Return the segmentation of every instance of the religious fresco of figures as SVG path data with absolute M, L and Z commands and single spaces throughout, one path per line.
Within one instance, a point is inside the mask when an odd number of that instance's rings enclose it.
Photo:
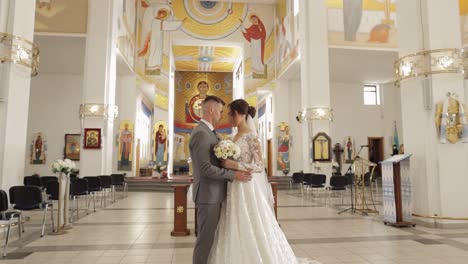
M 118 27 L 117 40 L 117 46 L 120 52 L 124 59 L 125 59 L 132 69 L 134 69 L 135 46 L 136 44 L 136 30 L 137 8 L 138 0 L 119 0 L 115 2 L 118 4 L 119 13 L 117 27 Z
M 290 170 L 290 152 L 291 140 L 290 129 L 289 124 L 285 122 L 281 122 L 278 126 L 279 130 L 278 137 L 278 151 L 277 166 L 277 170 L 282 171 L 286 174 L 291 171 Z
M 131 121 L 127 120 L 122 120 L 119 127 L 118 142 L 118 151 L 117 155 L 118 165 L 118 171 L 131 171 L 132 169 L 133 154 L 134 132 L 134 127 Z
M 79 33 L 84 34 L 87 30 L 87 24 L 88 2 L 87 0 L 36 0 L 35 23 L 35 32 L 65 33 Z
M 464 47 L 467 46 L 468 46 L 468 1 L 464 0 L 459 0 L 459 10 L 461 27 L 462 39 L 462 43 Z
M 47 151 L 47 142 L 43 133 L 39 132 L 33 135 L 32 140 L 30 146 L 30 163 L 33 164 L 44 164 L 46 163 Z
M 177 20 L 186 20 L 178 31 L 174 32 L 173 38 L 185 38 L 189 36 L 196 40 L 218 40 L 230 42 L 236 42 L 243 41 L 245 44 L 243 68 L 244 72 L 244 78 L 251 80 L 259 80 L 247 83 L 246 89 L 260 87 L 274 76 L 275 61 L 274 56 L 275 37 L 274 31 L 275 5 L 264 5 L 240 3 L 235 3 L 228 1 L 175 0 L 171 2 L 174 13 Z
M 282 72 L 297 58 L 298 54 L 299 45 L 298 22 L 299 17 L 294 15 L 294 5 L 295 1 L 279 0 L 276 6 L 275 31 L 276 35 L 276 55 L 277 71 L 277 75 L 281 75 Z
M 344 159 L 345 163 L 352 163 L 353 160 L 356 154 L 356 150 L 355 141 L 351 136 L 347 136 L 344 141 L 344 145 L 343 143 L 344 149 Z
M 355 0 L 351 1 L 335 0 L 326 0 L 326 4 L 328 8 L 328 33 L 329 45 L 334 46 L 374 47 L 397 48 L 396 9 L 395 0 Z
M 154 124 L 153 129 L 153 161 L 154 161 L 156 165 L 166 165 L 168 160 L 168 130 L 167 123 L 163 121 L 158 121 Z
M 148 0 L 138 0 L 137 7 L 138 12 L 136 25 L 137 29 L 137 52 L 136 56 L 137 62 L 137 72 L 147 76 L 160 75 L 163 65 L 163 53 L 165 41 L 164 38 L 165 32 L 174 31 L 180 28 L 184 21 L 175 19 L 173 14 L 173 10 L 170 5 Z

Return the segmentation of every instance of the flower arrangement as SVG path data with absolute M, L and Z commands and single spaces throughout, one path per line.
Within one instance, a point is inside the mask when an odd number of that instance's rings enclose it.
M 53 173 L 63 173 L 68 174 L 75 170 L 76 168 L 75 163 L 69 159 L 63 159 L 65 160 L 58 159 L 60 160 L 56 160 L 51 166 Z
M 240 148 L 235 143 L 230 140 L 221 140 L 214 148 L 214 153 L 217 158 L 222 159 L 228 159 L 228 158 L 236 160 L 240 157 Z
M 336 169 L 340 166 L 339 165 L 338 162 L 334 161 L 332 163 L 332 167 Z
M 313 165 L 316 171 L 319 172 L 320 172 L 321 168 L 321 166 L 320 162 L 317 161 L 313 163 Z
M 159 163 L 155 165 L 154 165 L 153 169 L 159 173 L 160 173 L 165 170 L 167 166 L 163 164 L 161 162 Z

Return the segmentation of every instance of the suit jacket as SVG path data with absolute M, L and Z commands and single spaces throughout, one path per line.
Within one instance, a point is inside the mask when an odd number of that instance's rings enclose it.
M 193 200 L 195 203 L 208 204 L 214 204 L 223 202 L 226 197 L 227 185 L 227 181 L 232 181 L 234 176 L 234 171 L 225 169 L 221 167 L 220 161 L 214 154 L 213 148 L 219 141 L 215 134 L 210 129 L 207 125 L 202 122 L 200 122 L 196 128 L 194 128 L 191 134 L 189 145 L 190 155 L 193 165 Z

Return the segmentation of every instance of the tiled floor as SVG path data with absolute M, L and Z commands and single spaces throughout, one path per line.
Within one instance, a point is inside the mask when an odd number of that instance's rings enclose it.
M 17 229 L 13 229 L 8 259 L 2 259 L 0 263 L 68 263 L 191 263 L 194 240 L 194 236 L 184 237 L 170 237 L 172 227 L 173 205 L 172 193 L 130 193 L 128 198 L 121 199 L 105 208 L 87 216 L 81 211 L 81 218 L 67 234 L 58 236 L 47 235 L 42 238 L 38 237 L 41 218 L 41 213 L 26 214 L 32 216 L 32 220 L 26 224 L 26 232 L 20 241 L 17 240 Z M 396 228 L 385 226 L 382 222 L 380 216 L 360 216 L 359 214 L 337 213 L 348 206 L 337 206 L 325 205 L 325 199 L 314 199 L 309 195 L 301 196 L 298 192 L 280 191 L 278 201 L 279 205 L 278 212 L 279 221 L 297 255 L 316 259 L 324 263 L 372 263 L 376 264 L 399 263 L 405 264 L 422 263 L 468 263 L 468 229 L 445 230 L 420 227 L 412 228 Z M 189 210 L 189 228 L 193 229 L 193 210 Z M 327 202 L 332 204 L 342 199 L 332 199 Z M 193 204 L 188 205 L 193 209 Z

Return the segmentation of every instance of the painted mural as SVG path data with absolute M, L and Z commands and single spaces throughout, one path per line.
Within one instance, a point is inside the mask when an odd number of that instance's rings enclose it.
M 295 16 L 294 11 L 294 1 L 283 0 L 279 0 L 276 6 L 275 31 L 276 37 L 276 50 L 277 72 L 277 76 L 281 75 L 284 71 L 298 56 L 299 45 L 298 22 L 298 16 Z
M 132 169 L 133 151 L 134 129 L 132 122 L 128 120 L 122 120 L 119 127 L 118 142 L 118 171 L 131 171 Z
M 385 48 L 397 48 L 396 9 L 395 0 L 356 0 L 352 1 L 332 0 L 326 0 L 328 11 L 328 32 L 329 45 L 334 46 L 374 47 Z
M 35 23 L 35 32 L 62 33 L 75 33 L 85 34 L 87 29 L 88 0 L 36 0 Z
M 168 160 L 168 130 L 167 123 L 163 121 L 160 120 L 155 123 L 153 127 L 153 162 L 154 160 L 156 165 L 166 165 Z
M 278 137 L 278 149 L 277 166 L 277 170 L 282 171 L 286 174 L 291 171 L 290 170 L 290 148 L 291 142 L 290 129 L 289 124 L 285 122 L 281 122 L 278 126 L 279 130 Z
M 138 0 L 120 0 L 116 2 L 118 4 L 119 12 L 117 27 L 118 27 L 117 40 L 117 46 L 121 54 L 127 62 L 132 69 L 134 69 L 135 46 L 136 42 L 136 30 L 137 8 Z
M 176 85 L 175 89 L 174 116 L 174 131 L 177 136 L 175 139 L 175 160 L 186 160 L 188 157 L 187 147 L 189 136 L 193 128 L 197 125 L 201 118 L 202 114 L 201 104 L 206 97 L 210 95 L 214 95 L 220 97 L 226 104 L 232 101 L 232 88 L 227 85 L 225 80 L 231 80 L 227 83 L 232 83 L 232 73 L 218 72 L 191 72 L 187 71 L 181 72 L 177 71 L 175 77 L 175 81 Z M 216 128 L 220 134 L 226 133 L 231 134 L 231 126 L 225 114 Z

